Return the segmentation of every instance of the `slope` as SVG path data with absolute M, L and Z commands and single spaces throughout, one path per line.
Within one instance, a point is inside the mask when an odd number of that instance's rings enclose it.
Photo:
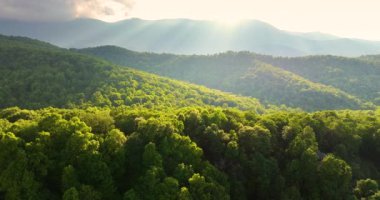
M 379 65 L 380 63 L 380 55 L 366 55 L 358 57 L 358 59 L 370 62 L 375 63 Z
M 280 67 L 285 70 L 293 72 L 312 81 L 321 83 L 332 86 L 365 100 L 370 101 L 380 106 L 380 62 L 376 61 L 375 57 L 368 56 L 357 58 L 349 58 L 333 56 L 311 56 L 295 58 L 287 58 L 257 55 L 256 58 L 264 62 Z
M 108 23 L 96 20 L 88 19 L 76 19 L 78 20 L 63 22 L 22 22 L 6 20 L 0 21 L 0 33 L 10 35 L 20 35 L 34 38 L 49 42 L 64 47 L 71 47 L 79 48 L 102 45 L 116 45 L 137 51 L 151 51 L 159 53 L 163 52 L 187 54 L 204 54 L 224 52 L 229 50 L 238 51 L 246 50 L 264 54 L 286 56 L 295 56 L 321 54 L 327 54 L 351 56 L 359 56 L 365 54 L 376 54 L 380 53 L 380 42 L 374 42 L 361 40 L 333 37 L 325 34 L 307 33 L 293 33 L 277 29 L 271 25 L 260 21 L 252 20 L 243 21 L 233 26 L 228 26 L 216 21 L 210 21 L 179 19 L 155 20 L 130 19 L 113 23 Z
M 256 64 L 254 68 L 249 68 L 245 75 L 244 75 L 234 84 L 234 88 L 244 95 L 256 97 L 265 102 L 270 102 L 274 104 L 285 104 L 291 107 L 300 107 L 308 111 L 332 109 L 350 109 L 365 108 L 363 102 L 353 96 L 339 90 L 333 87 L 324 85 L 319 83 L 315 83 L 290 72 L 277 68 L 267 64 Z
M 284 104 L 288 106 L 297 107 L 307 110 L 340 109 L 348 108 L 353 109 L 364 108 L 368 107 L 362 101 L 355 97 L 336 88 L 313 82 L 307 79 L 277 67 L 272 66 L 268 64 L 264 64 L 257 59 L 260 57 L 248 52 L 230 52 L 219 54 L 205 56 L 195 55 L 190 56 L 182 55 L 161 54 L 147 53 L 139 53 L 117 47 L 109 46 L 89 48 L 76 51 L 93 55 L 100 57 L 121 65 L 134 67 L 139 69 L 174 78 L 238 94 L 255 97 L 265 102 L 275 104 Z
M 58 50 L 60 50 L 62 49 L 49 43 L 44 42 L 37 40 L 25 37 L 13 36 L 8 36 L 0 35 L 0 44 L 4 47 L 24 47 L 36 49 Z
M 48 106 L 63 107 L 70 107 L 94 105 L 99 106 L 140 105 L 148 107 L 178 107 L 192 105 L 203 106 L 207 105 L 235 107 L 246 109 L 260 110 L 261 106 L 256 99 L 241 97 L 169 79 L 123 67 L 119 67 L 105 61 L 65 50 L 52 51 L 49 45 L 46 49 L 43 42 L 39 48 L 20 45 L 24 41 L 11 38 L 3 37 L 0 44 L 0 107 L 19 106 L 27 108 L 39 108 Z M 14 45 L 14 41 L 19 44 Z

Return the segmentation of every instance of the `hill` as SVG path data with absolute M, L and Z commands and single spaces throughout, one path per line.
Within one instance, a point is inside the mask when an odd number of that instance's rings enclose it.
M 380 62 L 380 55 L 363 55 L 365 56 L 360 56 L 359 59 L 364 60 L 369 62 L 373 62 L 377 64 L 379 64 Z
M 259 60 L 276 66 L 306 78 L 314 82 L 318 82 L 323 84 L 332 86 L 364 100 L 370 101 L 378 105 L 380 104 L 380 62 L 363 58 L 369 58 L 369 56 L 365 56 L 358 58 L 351 58 L 332 56 L 311 56 L 295 58 L 288 58 L 265 56 L 256 56 Z
M 40 108 L 49 106 L 60 107 L 84 106 L 93 105 L 98 106 L 141 105 L 151 107 L 159 106 L 164 107 L 176 107 L 192 105 L 204 106 L 209 105 L 232 107 L 238 107 L 244 109 L 260 109 L 261 105 L 256 99 L 237 96 L 206 88 L 169 79 L 123 67 L 119 67 L 108 62 L 88 56 L 56 48 L 41 42 L 28 40 L 2 36 L 0 42 L 0 107 L 20 106 L 26 108 Z
M 60 50 L 62 49 L 49 43 L 25 37 L 13 36 L 8 36 L 0 35 L 0 44 L 4 47 L 18 47 L 25 48 L 36 49 L 55 50 Z
M 0 199 L 65 200 L 132 200 L 141 199 L 196 200 L 299 199 L 378 199 L 380 195 L 379 187 L 380 177 L 380 110 L 360 111 L 325 111 L 310 113 L 297 110 L 265 110 L 256 99 L 237 96 L 115 65 L 103 60 L 25 38 L 0 37 L 0 114 Z M 325 90 L 337 91 L 332 88 L 316 84 L 283 69 L 255 60 L 252 67 L 247 72 L 244 65 L 229 71 L 234 78 L 234 72 L 245 72 L 241 79 L 265 85 L 275 80 L 282 86 L 293 82 L 296 90 L 305 90 L 316 85 Z M 229 53 L 234 59 L 223 54 L 198 58 L 198 64 L 205 62 L 217 64 L 224 62 L 228 64 L 246 61 L 251 67 L 252 60 L 249 56 L 245 61 L 239 53 Z M 174 57 L 180 61 L 191 56 L 155 55 L 155 59 L 170 60 Z M 219 57 L 226 59 L 217 62 L 209 57 Z M 17 106 L 36 109 L 24 109 L 5 106 Z M 209 71 L 216 71 L 211 64 Z M 135 53 L 136 59 L 141 54 Z
M 299 107 L 306 110 L 341 109 L 349 109 L 370 108 L 371 106 L 358 98 L 349 92 L 355 88 L 362 87 L 359 84 L 355 87 L 351 84 L 351 90 L 345 91 L 327 81 L 325 85 L 323 81 L 316 79 L 309 79 L 309 77 L 297 71 L 292 71 L 282 65 L 276 66 L 280 63 L 272 62 L 268 58 L 275 60 L 293 60 L 293 58 L 275 58 L 268 56 L 263 56 L 247 52 L 230 52 L 205 56 L 197 55 L 189 56 L 185 55 L 142 53 L 135 52 L 112 46 L 104 46 L 95 48 L 87 48 L 79 50 L 74 50 L 102 58 L 121 65 L 128 66 L 165 76 L 194 83 L 221 90 L 243 95 L 257 98 L 264 102 L 274 104 L 283 104 L 293 107 Z M 332 74 L 323 78 L 331 78 L 331 82 L 336 82 Z M 370 89 L 360 92 L 370 94 Z M 318 68 L 315 74 L 322 73 Z M 322 57 L 320 66 L 324 66 Z M 341 85 L 346 86 L 344 83 L 337 84 L 337 86 Z M 376 86 L 368 86 L 376 90 Z M 309 62 L 318 62 L 317 59 Z M 363 70 L 362 74 L 368 73 Z M 363 98 L 369 100 L 373 99 Z
M 8 35 L 20 35 L 47 41 L 62 47 L 75 48 L 104 45 L 116 45 L 137 51 L 150 51 L 158 53 L 195 54 L 206 54 L 224 52 L 229 50 L 236 51 L 251 51 L 263 54 L 282 56 L 297 56 L 321 54 L 326 54 L 350 56 L 358 56 L 366 54 L 380 54 L 380 42 L 374 42 L 362 40 L 342 38 L 320 33 L 294 33 L 277 29 L 271 25 L 260 21 L 252 20 L 246 20 L 234 25 L 228 25 L 215 21 L 203 21 L 183 19 L 152 20 L 130 19 L 113 23 L 108 23 L 91 19 L 78 19 L 73 21 L 61 22 L 22 22 L 7 20 L 0 21 L 0 33 Z

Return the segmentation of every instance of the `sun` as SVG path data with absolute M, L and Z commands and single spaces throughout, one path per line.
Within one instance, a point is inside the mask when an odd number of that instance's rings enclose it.
M 239 25 L 243 22 L 243 20 L 239 18 L 229 17 L 222 17 L 224 18 L 219 18 L 215 20 L 216 22 L 222 26 L 227 27 L 235 27 Z

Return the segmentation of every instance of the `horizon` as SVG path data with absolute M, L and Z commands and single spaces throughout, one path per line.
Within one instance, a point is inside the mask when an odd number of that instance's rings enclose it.
M 368 0 L 222 0 L 0 0 L 0 199 L 103 200 L 167 199 L 172 200 L 325 199 L 380 200 L 380 27 L 376 27 L 379 14 L 380 1 Z
M 134 18 L 138 18 L 146 20 L 174 19 L 211 20 L 220 21 L 232 24 L 244 20 L 259 20 L 270 24 L 281 30 L 286 30 L 294 32 L 320 32 L 346 38 L 358 38 L 366 40 L 373 40 L 380 41 L 380 29 L 375 25 L 380 17 L 380 12 L 376 9 L 380 7 L 380 2 L 373 0 L 365 0 L 361 1 L 349 0 L 334 0 L 330 1 L 324 0 L 320 1 L 314 0 L 288 0 L 279 2 L 274 0 L 265 1 L 259 0 L 244 0 L 226 1 L 220 2 L 216 0 L 195 0 L 191 1 L 165 0 L 158 1 L 148 0 L 95 0 L 91 1 L 83 0 L 59 0 L 55 1 L 45 0 L 37 0 L 35 3 L 25 0 L 0 1 L 0 19 L 6 19 L 22 21 L 33 21 L 37 22 L 46 21 L 53 21 L 71 20 L 79 18 L 84 18 L 97 19 L 102 21 L 111 22 Z
M 103 23 L 112 24 L 119 23 L 124 21 L 133 20 L 154 21 L 177 20 L 185 20 L 202 22 L 209 22 L 218 23 L 228 28 L 228 29 L 232 29 L 243 24 L 247 22 L 256 22 L 263 23 L 274 28 L 278 30 L 287 32 L 291 34 L 320 34 L 333 37 L 338 37 L 335 39 L 347 39 L 360 40 L 372 42 L 380 42 L 380 38 L 378 39 L 370 39 L 354 37 L 344 36 L 326 32 L 318 31 L 299 31 L 295 30 L 283 29 L 272 24 L 266 21 L 258 19 L 245 19 L 234 21 L 236 20 L 228 21 L 224 21 L 216 19 L 203 19 L 181 18 L 172 18 L 150 19 L 146 19 L 139 17 L 134 17 L 122 19 L 115 21 L 108 21 L 100 19 L 87 17 L 78 17 L 76 18 L 63 20 L 49 21 L 28 21 L 16 19 L 8 19 L 0 18 L 0 21 L 7 21 L 23 23 L 61 23 L 74 21 L 81 20 L 88 20 L 99 21 Z

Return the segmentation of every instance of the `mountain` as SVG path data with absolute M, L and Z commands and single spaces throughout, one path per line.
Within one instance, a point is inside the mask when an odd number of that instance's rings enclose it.
M 21 35 L 49 42 L 62 47 L 77 48 L 104 45 L 116 45 L 137 51 L 147 51 L 159 53 L 194 54 L 206 54 L 224 52 L 229 50 L 236 51 L 251 51 L 263 54 L 282 56 L 296 56 L 320 54 L 327 54 L 349 56 L 358 56 L 366 54 L 380 54 L 380 42 L 374 42 L 362 40 L 342 38 L 320 33 L 296 33 L 280 30 L 264 22 L 253 20 L 246 20 L 234 25 L 228 25 L 215 21 L 203 21 L 184 19 L 144 20 L 135 18 L 113 23 L 108 23 L 91 19 L 80 19 L 63 22 L 24 22 L 5 20 L 0 20 L 0 33 L 8 35 Z
M 49 43 L 25 37 L 13 36 L 8 36 L 0 35 L 0 44 L 4 47 L 16 47 L 25 48 L 42 49 L 54 51 L 56 50 L 60 50 L 62 49 Z
M 306 78 L 314 82 L 318 82 L 323 84 L 332 86 L 353 95 L 365 100 L 370 101 L 378 105 L 380 104 L 380 62 L 376 62 L 373 56 L 365 56 L 357 58 L 351 58 L 332 56 L 312 56 L 293 58 L 287 58 L 257 55 L 256 58 L 262 61 L 279 67 L 285 70 L 289 71 Z
M 360 56 L 359 59 L 370 62 L 370 63 L 374 63 L 379 64 L 380 62 L 380 55 L 366 55 L 364 56 Z
M 373 79 L 363 80 L 363 85 L 368 85 L 365 89 L 360 83 L 348 85 L 351 89 L 346 91 L 347 87 L 333 87 L 336 86 L 346 86 L 345 82 L 339 83 L 344 78 L 335 77 L 331 71 L 328 77 L 325 74 L 325 83 L 319 79 L 313 79 L 305 73 L 300 73 L 301 69 L 308 72 L 308 70 L 302 66 L 308 66 L 307 62 L 299 66 L 300 70 L 293 70 L 293 71 L 285 67 L 286 61 L 292 61 L 302 58 L 278 58 L 245 52 L 229 52 L 211 55 L 194 55 L 190 56 L 186 55 L 140 53 L 112 46 L 102 46 L 104 47 L 88 48 L 77 50 L 73 50 L 96 56 L 124 66 L 130 66 L 142 70 L 177 79 L 182 80 L 233 93 L 257 98 L 264 102 L 277 105 L 284 104 L 291 107 L 299 107 L 305 110 L 344 109 L 372 108 L 371 103 L 365 102 L 375 99 L 355 96 L 360 93 L 372 95 L 371 90 L 377 90 L 376 85 L 380 81 Z M 376 70 L 376 66 L 369 65 L 363 66 L 362 72 L 358 73 L 357 77 L 363 79 L 366 73 L 368 77 L 377 75 L 374 73 L 370 74 L 369 68 Z M 305 59 L 311 63 L 319 63 L 317 59 Z M 360 90 L 357 88 L 361 88 L 360 92 L 354 95 L 348 92 L 355 90 Z M 324 72 L 320 69 L 314 69 L 316 74 Z M 320 65 L 323 66 L 323 61 L 325 57 L 321 56 Z M 374 86 L 366 84 L 374 80 Z M 346 66 L 347 63 L 341 63 L 341 66 Z M 351 78 L 347 74 L 345 79 Z M 279 63 L 273 62 L 279 59 Z M 312 71 L 307 74 L 313 74 L 314 72 Z M 332 85 L 330 82 L 337 83 Z
M 244 52 L 236 53 L 232 52 L 207 56 L 181 56 L 165 54 L 139 53 L 109 46 L 105 48 L 80 50 L 69 50 L 27 38 L 0 36 L 0 199 L 78 200 L 193 199 L 241 200 L 259 199 L 379 199 L 380 161 L 380 109 L 367 111 L 333 110 L 310 113 L 299 110 L 264 109 L 256 99 L 238 96 L 120 66 L 84 53 L 88 51 L 108 53 L 123 62 L 128 61 L 111 52 L 129 53 L 129 59 L 147 69 L 173 72 L 187 76 L 183 70 L 186 62 L 191 75 L 203 76 L 207 71 L 217 82 L 225 78 L 232 82 L 222 67 L 237 66 L 228 71 L 232 78 L 239 77 L 243 87 L 253 92 L 259 89 L 243 86 L 252 82 L 261 87 L 267 87 L 262 93 L 275 91 L 271 84 L 275 82 L 279 90 L 294 91 L 322 91 L 311 98 L 322 98 L 330 91 L 345 99 L 344 94 L 336 89 L 312 82 L 294 73 L 259 60 L 260 55 Z M 150 66 L 156 63 L 173 63 L 172 68 L 158 65 Z M 206 71 L 201 70 L 204 63 Z
M 150 107 L 179 107 L 193 105 L 203 106 L 210 105 L 230 107 L 237 107 L 243 109 L 261 110 L 261 105 L 256 99 L 237 96 L 186 83 L 165 78 L 128 68 L 116 66 L 106 61 L 73 52 L 30 39 L 0 36 L 0 107 L 20 106 L 26 108 L 40 108 L 49 106 L 60 107 L 90 106 L 88 105 L 101 106 L 140 105 Z

